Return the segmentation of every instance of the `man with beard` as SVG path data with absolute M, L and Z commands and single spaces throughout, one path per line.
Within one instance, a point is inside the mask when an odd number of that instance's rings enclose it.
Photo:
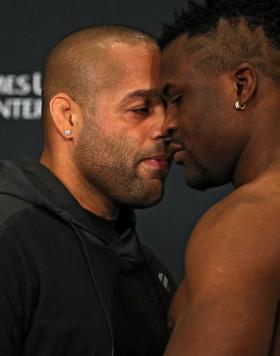
M 132 208 L 143 208 L 159 203 L 163 193 L 163 183 L 170 165 L 171 157 L 166 151 L 166 139 L 161 132 L 164 116 L 164 109 L 160 98 L 158 69 L 160 56 L 159 48 L 151 37 L 136 30 L 119 26 L 100 26 L 87 28 L 71 34 L 59 42 L 50 53 L 46 63 L 43 87 L 43 107 L 44 145 L 40 163 L 26 162 L 17 165 L 10 162 L 1 162 L 0 191 L 0 325 L 0 355 L 63 356 L 100 355 L 162 355 L 168 339 L 166 312 L 174 288 L 166 270 L 148 249 L 142 247 L 137 238 Z
M 178 15 L 173 25 L 166 26 L 160 42 L 163 50 L 163 56 L 161 69 L 163 93 L 167 108 L 167 119 L 163 128 L 163 134 L 173 134 L 173 147 L 182 145 L 182 151 L 175 153 L 175 161 L 185 166 L 185 177 L 187 184 L 198 189 L 204 189 L 232 182 L 236 190 L 208 211 L 197 224 L 188 242 L 185 257 L 185 277 L 176 294 L 170 310 L 170 322 L 174 329 L 165 355 L 249 356 L 264 355 L 280 355 L 280 337 L 278 313 L 280 294 L 280 226 L 279 222 L 280 200 L 280 41 L 280 7 L 278 1 L 218 0 L 207 0 L 203 6 L 192 2 L 187 10 Z

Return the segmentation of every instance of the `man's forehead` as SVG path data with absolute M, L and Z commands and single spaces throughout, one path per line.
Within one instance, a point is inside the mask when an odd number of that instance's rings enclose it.
M 161 70 L 161 75 L 166 76 L 172 74 L 175 72 L 179 72 L 184 71 L 186 66 L 191 62 L 192 53 L 189 53 L 189 51 L 186 51 L 186 36 L 180 36 L 173 41 L 164 49 L 162 53 L 161 65 L 160 72 Z
M 179 38 L 171 43 L 167 48 L 163 50 L 161 61 L 160 70 L 161 87 L 163 88 L 163 94 L 166 95 L 176 87 L 176 83 L 180 77 L 184 76 L 186 69 L 186 63 L 188 59 L 183 53 L 182 46 L 185 42 L 185 39 Z
M 209 40 L 202 36 L 192 38 L 188 38 L 187 35 L 181 35 L 169 44 L 166 49 L 163 50 L 162 55 L 161 66 L 160 70 L 161 76 L 161 82 L 169 85 L 170 88 L 176 86 L 176 81 L 180 81 L 184 78 L 188 77 L 189 80 L 193 75 L 197 74 L 196 65 L 202 58 L 206 56 L 209 50 Z

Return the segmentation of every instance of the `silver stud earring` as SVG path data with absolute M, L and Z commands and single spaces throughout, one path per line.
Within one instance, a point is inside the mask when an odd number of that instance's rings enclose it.
M 68 130 L 64 130 L 65 137 L 66 136 L 70 136 L 72 134 L 71 130 L 67 129 Z
M 235 101 L 234 105 L 237 111 L 238 110 L 245 110 L 246 108 L 246 104 L 241 104 L 239 100 Z

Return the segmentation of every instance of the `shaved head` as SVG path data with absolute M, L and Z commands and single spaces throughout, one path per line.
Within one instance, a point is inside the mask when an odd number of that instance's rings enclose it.
M 43 90 L 43 119 L 49 115 L 48 108 L 50 100 L 56 94 L 62 92 L 68 94 L 80 105 L 83 110 L 92 111 L 95 95 L 101 90 L 105 90 L 111 87 L 123 77 L 125 69 L 114 59 L 114 52 L 121 46 L 145 44 L 148 49 L 155 46 L 155 42 L 153 38 L 147 34 L 134 29 L 123 26 L 108 26 L 94 26 L 86 28 L 70 34 L 61 40 L 53 49 L 50 53 L 47 59 L 44 73 Z

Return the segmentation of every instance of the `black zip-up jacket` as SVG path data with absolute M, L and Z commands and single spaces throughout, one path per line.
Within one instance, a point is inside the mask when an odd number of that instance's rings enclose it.
M 172 280 L 167 271 L 148 249 L 141 247 L 134 229 L 132 215 L 123 209 L 122 216 L 127 225 L 117 237 L 110 237 L 102 226 L 106 227 L 106 223 L 98 224 L 98 217 L 88 213 L 82 208 L 65 187 L 49 170 L 39 163 L 29 161 L 17 165 L 3 160 L 0 164 L 0 356 L 7 356 L 127 356 L 162 355 L 169 336 L 166 319 L 167 309 L 174 290 Z

